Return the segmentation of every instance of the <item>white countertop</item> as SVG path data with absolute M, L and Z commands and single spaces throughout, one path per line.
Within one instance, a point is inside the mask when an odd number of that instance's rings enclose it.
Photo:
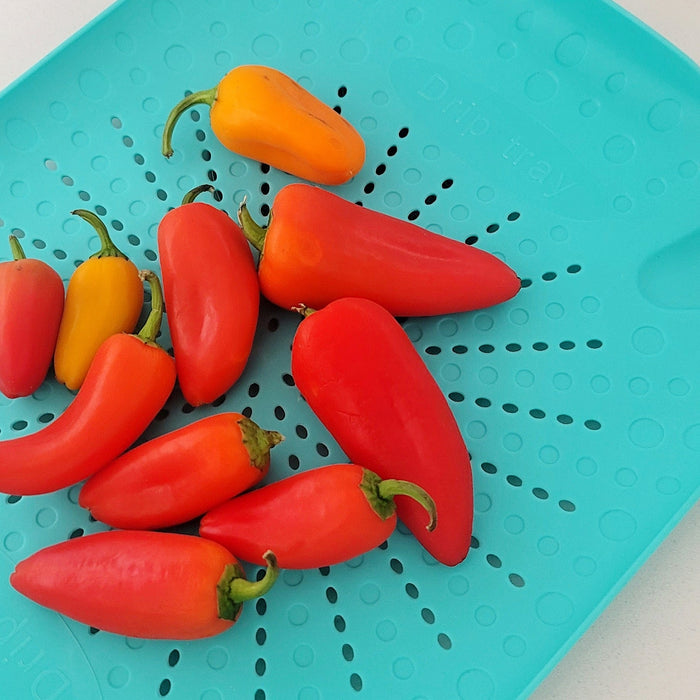
M 698 545 L 700 529 L 700 505 L 696 505 L 534 693 L 531 700 L 588 700 L 595 698 L 658 700 L 694 700 L 700 697 L 700 549 Z M 109 5 L 110 0 L 34 0 L 23 2 L 0 0 L 3 21 L 0 25 L 0 90 L 7 85 Z M 700 64 L 700 0 L 617 0 L 619 4 L 663 35 Z

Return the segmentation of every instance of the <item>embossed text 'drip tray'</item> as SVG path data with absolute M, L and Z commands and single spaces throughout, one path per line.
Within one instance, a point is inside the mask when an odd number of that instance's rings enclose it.
M 474 457 L 475 511 L 473 547 L 464 563 L 451 569 L 435 563 L 402 527 L 383 546 L 356 560 L 327 569 L 285 573 L 266 598 L 247 606 L 238 625 L 221 637 L 188 643 L 124 639 L 62 618 L 19 597 L 6 582 L 14 563 L 43 546 L 104 528 L 76 505 L 78 486 L 46 496 L 1 498 L 0 671 L 11 698 L 334 698 L 339 697 L 512 698 L 530 693 L 699 495 L 700 387 L 695 356 L 700 318 L 700 174 L 700 72 L 687 58 L 606 1 L 371 2 L 122 0 L 0 96 L 0 234 L 18 233 L 28 253 L 51 263 L 67 281 L 76 264 L 97 249 L 97 240 L 70 211 L 78 207 L 96 209 L 137 266 L 158 269 L 156 223 L 194 185 L 209 181 L 218 189 L 214 202 L 232 215 L 243 198 L 262 220 L 280 187 L 294 179 L 225 151 L 211 134 L 206 108 L 195 108 L 175 127 L 173 159 L 161 157 L 159 140 L 166 114 L 186 92 L 211 87 L 235 64 L 254 62 L 282 68 L 358 127 L 367 144 L 367 164 L 351 183 L 334 189 L 343 196 L 503 256 L 524 281 L 515 299 L 495 308 L 447 317 L 404 320 L 404 326 L 448 398 Z M 213 412 L 243 409 L 262 425 L 285 433 L 286 441 L 274 449 L 270 480 L 345 458 L 299 396 L 289 374 L 289 343 L 300 319 L 264 303 L 253 355 L 242 379 L 216 405 L 191 411 L 177 391 L 145 438 Z M 41 430 L 73 397 L 49 378 L 32 398 L 0 401 L 0 439 Z M 169 347 L 167 323 L 160 340 Z

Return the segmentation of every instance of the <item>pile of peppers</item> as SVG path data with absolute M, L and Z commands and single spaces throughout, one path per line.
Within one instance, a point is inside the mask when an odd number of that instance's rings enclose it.
M 386 541 L 401 520 L 430 555 L 445 566 L 455 566 L 467 557 L 472 534 L 473 498 L 470 455 L 444 394 L 396 318 L 466 312 L 506 302 L 521 289 L 518 275 L 498 257 L 383 213 L 359 206 L 319 186 L 346 183 L 363 168 L 366 144 L 346 119 L 280 71 L 264 66 L 238 66 L 213 88 L 187 94 L 168 115 L 163 129 L 162 154 L 170 158 L 176 120 L 195 104 L 209 104 L 212 131 L 227 149 L 300 178 L 276 194 L 267 223 L 256 222 L 243 201 L 235 218 L 197 198 L 213 189 L 209 184 L 196 187 L 162 217 L 156 233 L 161 272 L 139 269 L 118 248 L 95 212 L 74 210 L 99 236 L 100 250 L 77 267 L 66 285 L 46 263 L 26 257 L 17 238 L 10 236 L 11 261 L 0 263 L 0 391 L 11 399 L 28 396 L 52 378 L 76 394 L 64 413 L 36 432 L 0 442 L 0 491 L 13 496 L 42 494 L 81 483 L 78 503 L 110 529 L 43 548 L 19 563 L 9 579 L 13 587 L 33 601 L 101 630 L 136 637 L 191 639 L 220 634 L 238 620 L 244 602 L 269 592 L 281 568 L 302 569 L 330 566 L 362 554 Z M 261 297 L 300 318 L 291 348 L 291 373 L 298 391 L 346 454 L 348 462 L 323 465 L 263 484 L 271 469 L 271 451 L 284 437 L 237 412 L 223 411 L 138 443 L 177 386 L 193 409 L 214 403 L 239 380 L 253 351 Z M 263 577 L 249 582 L 241 561 L 266 568 Z M 157 342 L 163 320 L 169 325 L 172 353 Z M 195 521 L 198 535 L 164 530 Z M 151 307 L 138 332 L 146 297 Z

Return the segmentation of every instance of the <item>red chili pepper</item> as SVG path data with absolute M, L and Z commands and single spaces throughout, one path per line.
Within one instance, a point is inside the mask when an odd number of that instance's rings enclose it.
M 64 303 L 64 289 L 62 280 L 55 270 L 38 259 L 27 258 L 16 236 L 10 235 L 9 240 L 14 260 L 0 263 L 0 391 L 9 398 L 28 396 L 37 390 L 43 382 L 51 365 Z
M 364 299 L 348 298 L 336 301 L 306 317 L 297 330 L 292 347 L 291 370 L 299 391 L 351 461 L 364 465 L 384 478 L 398 478 L 413 482 L 430 493 L 437 507 L 438 526 L 430 533 L 423 528 L 424 513 L 412 500 L 397 500 L 398 516 L 436 559 L 447 565 L 454 565 L 465 559 L 471 540 L 473 501 L 470 457 L 455 418 L 439 386 L 401 326 L 390 313 L 376 303 Z
M 213 542 L 189 535 L 163 532 L 111 530 L 83 536 L 44 548 L 19 563 L 10 577 L 10 583 L 19 592 L 39 604 L 100 630 L 130 637 L 181 640 L 209 637 L 228 630 L 240 616 L 243 602 L 267 593 L 277 577 L 278 569 L 272 552 L 266 554 L 267 568 L 264 578 L 257 582 L 247 581 L 242 567 L 226 549 Z
M 158 228 L 158 242 L 165 303 L 180 387 L 186 400 L 194 406 L 210 403 L 227 391 L 241 375 L 250 355 L 258 317 L 260 293 L 253 254 L 238 225 L 224 212 L 208 204 L 192 201 L 200 192 L 214 189 L 206 185 L 194 189 L 185 196 L 182 205 L 168 212 L 163 218 Z
M 230 412 L 209 416 L 143 443 L 126 452 L 92 476 L 84 485 L 79 496 L 79 504 L 90 511 L 94 518 L 116 528 L 141 529 L 160 529 L 189 521 L 226 500 L 257 484 L 268 474 L 270 463 L 270 449 L 283 439 L 278 432 L 264 430 L 244 415 Z
M 411 483 L 394 479 L 382 480 L 373 472 L 356 464 L 334 464 L 298 473 L 238 496 L 213 509 L 202 517 L 199 531 L 201 536 L 216 541 L 240 558 L 258 564 L 266 550 L 274 550 L 281 568 L 304 569 L 332 565 L 358 556 L 381 544 L 392 534 L 396 525 L 396 508 L 393 498 L 399 495 L 411 496 L 421 513 L 422 527 L 427 531 L 435 527 L 435 507 L 429 495 Z
M 268 227 L 264 228 L 254 222 L 244 202 L 240 207 L 238 216 L 245 234 L 261 254 L 258 273 L 262 293 L 273 303 L 288 309 L 303 303 L 318 310 L 335 299 L 351 296 L 369 298 L 381 304 L 396 316 L 436 315 L 484 308 L 510 299 L 520 290 L 520 281 L 515 272 L 497 257 L 483 250 L 429 231 L 410 222 L 359 206 L 321 188 L 296 182 L 281 188 L 273 203 Z
M 51 492 L 74 484 L 88 477 L 128 448 L 143 432 L 166 402 L 175 384 L 175 369 L 172 357 L 155 342 L 162 315 L 162 301 L 159 281 L 153 272 L 144 272 L 144 276 L 150 283 L 152 295 L 152 311 L 138 336 L 120 333 L 110 337 L 102 343 L 76 396 L 61 415 L 38 432 L 0 442 L 0 492 L 17 495 L 27 495 Z

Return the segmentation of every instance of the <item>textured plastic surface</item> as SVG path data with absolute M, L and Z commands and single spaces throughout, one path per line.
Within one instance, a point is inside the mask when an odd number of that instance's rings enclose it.
M 206 109 L 196 109 L 175 128 L 175 156 L 168 162 L 158 152 L 166 112 L 185 92 L 213 86 L 233 64 L 268 63 L 292 75 L 355 123 L 367 142 L 368 162 L 354 181 L 335 190 L 347 197 L 499 254 L 520 273 L 525 286 L 512 302 L 477 313 L 407 321 L 404 326 L 448 396 L 473 455 L 476 509 L 473 548 L 465 562 L 452 570 L 435 564 L 402 528 L 382 547 L 357 560 L 322 571 L 286 572 L 265 600 L 247 606 L 237 627 L 215 639 L 187 644 L 124 639 L 74 623 L 21 598 L 6 583 L 14 562 L 46 544 L 102 528 L 76 505 L 78 487 L 42 497 L 3 497 L 0 506 L 0 672 L 8 698 L 333 698 L 337 697 L 508 698 L 527 696 L 699 495 L 700 387 L 695 354 L 700 316 L 700 174 L 700 72 L 692 62 L 606 1 L 392 3 L 254 0 L 239 3 L 123 0 L 0 97 L 0 236 L 21 235 L 26 252 L 52 263 L 65 279 L 98 242 L 70 211 L 77 207 L 98 209 L 118 243 L 140 267 L 158 267 L 155 232 L 158 219 L 194 184 L 212 181 L 221 207 L 232 213 L 245 195 L 253 212 L 265 213 L 279 187 L 293 179 L 225 151 L 211 135 Z M 289 344 L 299 319 L 264 304 L 253 358 L 241 381 L 217 405 L 192 411 L 176 392 L 147 438 L 213 411 L 246 409 L 262 426 L 280 430 L 288 439 L 274 450 L 270 479 L 344 458 L 301 399 L 289 375 Z M 33 398 L 0 401 L 0 440 L 40 429 L 65 407 L 72 396 L 49 379 Z

